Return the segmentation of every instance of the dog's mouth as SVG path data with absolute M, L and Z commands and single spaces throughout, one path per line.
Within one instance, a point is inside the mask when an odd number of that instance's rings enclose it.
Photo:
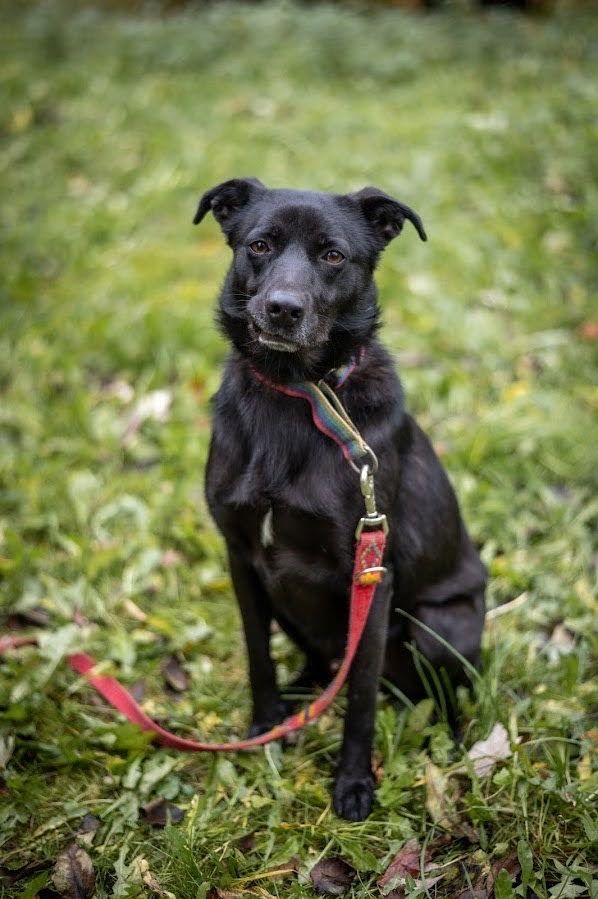
M 268 349 L 288 353 L 295 353 L 301 348 L 298 342 L 275 334 L 271 334 L 263 330 L 253 322 L 252 323 L 256 333 L 258 343 Z
M 295 342 L 278 337 L 275 337 L 262 333 L 258 337 L 258 342 L 269 349 L 285 352 L 297 352 L 299 345 Z

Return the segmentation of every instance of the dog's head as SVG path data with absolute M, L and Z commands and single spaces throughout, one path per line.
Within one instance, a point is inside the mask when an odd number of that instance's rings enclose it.
M 273 377 L 320 377 L 330 368 L 345 362 L 373 333 L 377 323 L 378 310 L 372 274 L 382 249 L 401 232 L 405 219 L 411 220 L 422 240 L 427 240 L 421 219 L 412 209 L 375 188 L 367 187 L 357 193 L 342 195 L 294 190 L 270 190 L 254 178 L 230 180 L 211 189 L 202 196 L 193 223 L 198 224 L 210 210 L 214 215 L 235 255 L 223 289 L 219 314 L 223 329 L 241 353 L 251 358 L 254 364 Z

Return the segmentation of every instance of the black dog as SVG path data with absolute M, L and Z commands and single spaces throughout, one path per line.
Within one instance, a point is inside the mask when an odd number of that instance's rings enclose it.
M 376 483 L 379 509 L 387 514 L 390 526 L 386 557 L 387 573 L 377 592 L 364 635 L 351 671 L 343 742 L 334 793 L 334 808 L 339 815 L 352 820 L 364 819 L 371 809 L 374 788 L 371 761 L 376 699 L 381 674 L 415 702 L 426 694 L 420 675 L 422 654 L 436 673 L 444 669 L 453 685 L 465 681 L 463 666 L 447 644 L 477 666 L 484 615 L 485 570 L 466 532 L 452 488 L 425 434 L 405 411 L 401 386 L 389 355 L 376 338 L 379 315 L 373 272 L 380 253 L 409 218 L 423 240 L 427 239 L 419 215 L 374 187 L 349 195 L 268 189 L 255 179 L 233 179 L 204 193 L 193 221 L 198 224 L 211 209 L 235 255 L 220 296 L 219 322 L 233 346 L 214 405 L 213 433 L 206 478 L 208 505 L 227 542 L 232 578 L 243 619 L 253 699 L 251 736 L 269 729 L 289 712 L 279 693 L 269 647 L 271 622 L 274 618 L 305 654 L 305 668 L 294 688 L 329 682 L 332 664 L 344 655 L 355 528 L 363 510 L 357 477 L 336 445 L 314 428 L 307 402 L 283 395 L 263 382 L 318 381 L 353 358 L 359 362 L 337 394 L 379 461 Z M 396 612 L 405 609 L 441 638 Z

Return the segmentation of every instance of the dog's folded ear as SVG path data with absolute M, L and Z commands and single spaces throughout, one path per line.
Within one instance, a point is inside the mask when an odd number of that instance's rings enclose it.
M 232 215 L 246 204 L 254 193 L 265 189 L 264 185 L 257 179 L 253 178 L 230 179 L 218 185 L 205 192 L 201 198 L 193 220 L 194 225 L 200 223 L 207 213 L 210 210 L 226 234 L 227 226 Z
M 427 241 L 427 236 L 422 221 L 418 214 L 408 206 L 398 201 L 376 187 L 366 187 L 358 192 L 349 195 L 350 199 L 359 205 L 364 216 L 373 229 L 380 242 L 380 250 L 401 232 L 405 219 L 411 221 L 418 233 L 422 241 Z

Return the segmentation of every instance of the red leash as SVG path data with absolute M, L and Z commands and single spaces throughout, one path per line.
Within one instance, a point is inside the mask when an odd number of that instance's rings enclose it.
M 356 466 L 356 452 L 360 453 L 361 473 L 361 490 L 366 506 L 366 515 L 361 518 L 356 533 L 356 547 L 350 597 L 349 626 L 345 654 L 334 678 L 325 690 L 308 706 L 265 733 L 252 738 L 235 742 L 213 743 L 193 740 L 179 736 L 165 729 L 148 716 L 125 687 L 112 677 L 92 673 L 97 662 L 86 653 L 76 653 L 66 657 L 70 667 L 85 678 L 106 701 L 142 730 L 154 732 L 162 745 L 184 751 L 228 751 L 250 749 L 281 738 L 315 720 L 329 707 L 345 683 L 366 624 L 376 589 L 384 574 L 383 560 L 387 530 L 386 517 L 376 511 L 372 468 L 369 461 L 363 465 L 364 456 L 377 462 L 373 453 L 361 438 L 356 442 L 356 428 L 346 415 L 346 434 L 342 434 L 342 422 L 335 422 L 335 435 L 330 434 L 330 421 L 319 423 L 317 413 L 320 394 L 328 412 L 329 402 L 318 385 L 310 384 L 309 396 L 293 392 L 266 381 L 268 386 L 290 395 L 309 399 L 314 422 L 321 431 L 340 445 L 344 455 Z M 37 643 L 37 637 L 5 636 L 0 638 L 0 654 L 10 649 Z M 336 410 L 344 410 L 337 399 Z
M 85 678 L 106 701 L 125 716 L 127 720 L 137 725 L 143 730 L 155 733 L 160 744 L 171 748 L 190 752 L 209 751 L 227 751 L 249 749 L 271 742 L 301 728 L 318 717 L 330 706 L 345 682 L 366 624 L 378 580 L 372 582 L 367 571 L 380 566 L 383 557 L 385 538 L 383 530 L 364 531 L 358 539 L 353 578 L 347 646 L 343 660 L 333 680 L 320 696 L 306 708 L 289 717 L 269 731 L 253 738 L 236 742 L 214 743 L 198 741 L 182 737 L 170 732 L 159 725 L 146 714 L 127 689 L 113 677 L 94 674 L 93 670 L 97 663 L 92 657 L 84 653 L 76 653 L 66 657 L 70 667 Z M 5 636 L 0 639 L 0 652 L 37 642 L 36 637 Z

